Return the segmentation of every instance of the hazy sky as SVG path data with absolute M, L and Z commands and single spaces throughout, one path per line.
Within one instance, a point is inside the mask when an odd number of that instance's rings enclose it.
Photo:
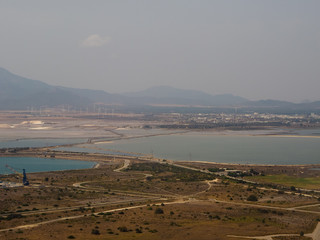
M 180 88 L 202 90 L 212 94 L 230 93 L 253 99 L 265 99 L 270 98 L 283 100 L 300 101 L 307 99 L 320 101 L 320 0 L 192 0 L 164 0 L 126 1 L 122 0 L 106 1 L 56 0 L 52 1 L 36 0 L 1 0 L 0 5 L 0 66 L 16 74 L 55 85 L 104 90 L 111 93 L 141 90 L 151 86 L 166 85 Z

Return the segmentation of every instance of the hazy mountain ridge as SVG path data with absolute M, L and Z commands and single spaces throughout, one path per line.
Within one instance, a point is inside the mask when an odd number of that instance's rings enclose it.
M 136 92 L 124 93 L 123 95 L 130 97 L 149 98 L 150 103 L 154 103 L 159 102 L 157 103 L 172 104 L 185 104 L 206 105 L 236 105 L 244 103 L 250 100 L 230 94 L 212 95 L 201 91 L 195 90 L 187 90 L 166 86 L 158 86 L 156 87 L 152 87 L 145 90 Z
M 99 103 L 97 102 L 105 103 L 111 101 L 111 102 L 121 98 L 120 97 L 120 96 L 116 94 L 111 94 L 106 92 L 102 90 L 81 89 L 73 88 L 61 87 L 57 87 L 60 89 L 71 93 L 78 96 L 84 97 L 91 101 L 92 102 Z
M 62 88 L 63 87 L 52 86 L 43 82 L 26 78 L 13 74 L 6 70 L 0 67 L 0 109 L 25 109 L 28 107 L 35 107 L 46 106 L 50 107 L 65 104 L 75 105 L 76 106 L 84 104 L 89 104 L 92 102 L 87 98 L 73 93 Z
M 123 95 L 131 97 L 143 97 L 164 98 L 170 98 L 174 96 L 177 98 L 186 98 L 186 96 L 191 99 L 205 98 L 209 98 L 213 96 L 211 95 L 201 91 L 193 90 L 187 90 L 166 86 L 157 86 L 155 87 L 148 88 L 146 89 L 141 91 L 124 93 Z
M 0 67 L 0 109 L 18 109 L 22 110 L 31 107 L 38 107 L 43 106 L 52 107 L 62 105 L 70 105 L 78 107 L 83 106 L 83 107 L 91 105 L 95 103 L 110 104 L 137 105 L 151 105 L 159 104 L 195 106 L 197 105 L 202 106 L 233 107 L 250 107 L 254 108 L 259 107 L 266 108 L 311 109 L 320 109 L 320 101 L 308 103 L 295 104 L 290 102 L 274 100 L 267 100 L 251 101 L 242 97 L 236 96 L 229 94 L 212 95 L 198 90 L 186 90 L 165 86 L 152 87 L 142 91 L 119 94 L 114 94 L 108 93 L 102 90 L 95 90 L 71 88 L 59 86 L 53 86 L 37 80 L 28 79 L 14 74 Z
M 249 106 L 254 106 L 258 107 L 261 106 L 278 107 L 290 107 L 300 105 L 291 102 L 285 101 L 275 100 L 269 99 L 264 100 L 250 101 L 246 103 Z
M 47 84 L 40 81 L 30 79 L 18 76 L 13 74 L 6 70 L 2 68 L 0 68 L 0 99 L 23 99 L 23 98 L 41 91 L 49 90 L 51 87 Z

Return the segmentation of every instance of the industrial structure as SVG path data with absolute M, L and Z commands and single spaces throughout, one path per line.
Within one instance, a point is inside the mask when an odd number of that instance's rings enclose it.
M 17 176 L 21 176 L 23 180 L 23 184 L 24 186 L 28 186 L 29 184 L 29 182 L 26 175 L 25 169 L 21 169 L 24 171 L 21 173 L 14 168 L 10 166 L 7 164 L 4 166 L 13 172 L 17 174 L 19 175 Z

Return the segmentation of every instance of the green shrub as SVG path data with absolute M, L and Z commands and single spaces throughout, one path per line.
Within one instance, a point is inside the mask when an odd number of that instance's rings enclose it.
M 257 196 L 253 195 L 250 195 L 247 199 L 247 201 L 258 201 L 258 200 Z
M 92 229 L 91 234 L 98 235 L 100 235 L 100 231 L 97 229 Z
M 163 209 L 159 208 L 156 208 L 155 213 L 156 214 L 163 214 L 164 213 Z
M 119 227 L 118 226 L 118 230 L 121 232 L 128 232 L 128 231 L 127 227 L 123 226 Z

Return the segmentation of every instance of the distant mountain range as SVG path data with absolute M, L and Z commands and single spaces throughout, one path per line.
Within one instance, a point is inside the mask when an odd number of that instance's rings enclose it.
M 271 109 L 284 109 L 301 110 L 305 109 L 320 110 L 320 101 L 316 102 L 299 104 L 284 101 L 270 100 L 250 101 L 247 99 L 229 94 L 213 95 L 201 91 L 191 90 L 186 90 L 165 86 L 154 87 L 138 92 L 132 92 L 121 94 L 111 94 L 101 90 L 95 90 L 71 88 L 50 85 L 43 82 L 22 77 L 14 74 L 0 67 L 0 109 L 5 110 L 9 110 L 13 109 L 24 110 L 31 107 L 53 107 L 61 105 L 68 105 L 76 107 L 84 107 L 91 106 L 96 103 L 105 104 L 119 104 L 131 106 L 144 105 L 175 105 L 215 107 L 237 107 L 255 109 L 260 108 Z
M 136 92 L 127 93 L 123 94 L 125 96 L 139 99 L 143 102 L 147 102 L 150 104 L 167 104 L 190 105 L 217 106 L 229 106 L 242 104 L 249 101 L 247 99 L 229 94 L 215 95 L 211 95 L 207 93 L 201 91 L 193 90 L 186 90 L 165 86 L 157 86 L 142 91 Z

